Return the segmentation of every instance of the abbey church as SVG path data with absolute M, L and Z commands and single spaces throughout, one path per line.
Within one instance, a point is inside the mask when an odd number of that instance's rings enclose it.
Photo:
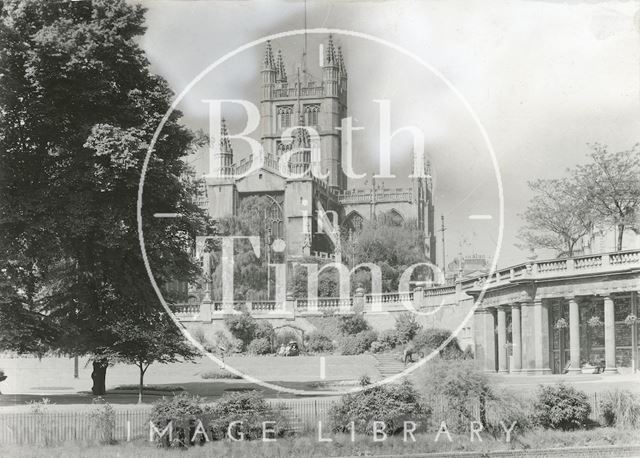
M 236 214 L 243 199 L 253 196 L 266 196 L 271 204 L 266 212 L 271 237 L 286 241 L 286 258 L 312 257 L 340 259 L 340 234 L 357 229 L 365 219 L 373 219 L 384 213 L 399 225 L 406 220 L 415 220 L 424 234 L 425 258 L 435 264 L 434 212 L 430 174 L 427 169 L 423 177 L 407 178 L 406 187 L 389 189 L 373 184 L 363 188 L 351 188 L 342 167 L 343 160 L 341 130 L 342 119 L 348 116 L 348 75 L 341 49 L 330 36 L 325 46 L 320 81 L 307 74 L 301 79 L 299 70 L 293 78 L 287 74 L 287 66 L 280 50 L 275 56 L 270 42 L 267 42 L 261 69 L 260 140 L 263 149 L 262 166 L 249 174 L 254 158 L 248 157 L 241 160 L 235 157 L 227 129 L 223 122 L 220 137 L 220 150 L 211 160 L 215 178 L 207 177 L 203 182 L 203 196 L 200 203 L 214 220 Z M 308 126 L 313 128 L 320 137 L 315 139 L 320 150 L 313 156 L 308 131 L 295 126 Z M 291 174 L 281 173 L 279 159 L 287 152 L 290 156 L 288 163 Z M 314 166 L 327 173 L 327 179 L 320 179 L 308 172 Z M 283 132 L 292 132 L 290 141 L 283 141 Z M 358 150 L 353 154 L 357 161 Z

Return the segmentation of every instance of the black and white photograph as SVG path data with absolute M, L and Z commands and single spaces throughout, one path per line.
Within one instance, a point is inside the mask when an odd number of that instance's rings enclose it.
M 13 457 L 426 457 L 640 457 L 640 1 L 625 0 L 0 0 L 0 456 Z

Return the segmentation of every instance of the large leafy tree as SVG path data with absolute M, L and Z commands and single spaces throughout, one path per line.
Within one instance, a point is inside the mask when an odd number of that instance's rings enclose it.
M 246 240 L 237 240 L 234 244 L 234 294 L 236 300 L 262 300 L 267 299 L 267 242 L 269 234 L 268 229 L 270 225 L 268 210 L 273 204 L 272 200 L 264 196 L 251 196 L 242 200 L 236 215 L 223 218 L 217 222 L 216 229 L 219 236 L 233 236 L 258 237 L 260 244 L 260 257 L 256 257 L 250 242 Z M 220 244 L 214 244 L 214 248 L 211 253 L 213 270 L 212 274 L 213 286 L 212 290 L 214 298 L 218 300 L 222 298 L 222 271 L 224 267 L 222 263 Z M 270 258 L 271 263 L 282 263 L 284 259 L 281 253 L 272 252 Z M 272 296 L 275 286 L 275 275 L 270 275 Z
M 571 179 L 559 179 L 537 180 L 529 182 L 530 189 L 535 193 L 523 215 L 526 225 L 520 230 L 519 237 L 529 246 L 554 250 L 562 256 L 572 256 L 578 242 L 589 233 L 592 227 L 592 211 L 587 200 L 579 191 L 578 187 Z
M 0 3 L 0 229 L 1 317 L 0 342 L 5 348 L 21 351 L 56 349 L 71 355 L 92 355 L 94 360 L 94 393 L 102 394 L 110 346 L 122 340 L 114 325 L 131 310 L 143 311 L 153 309 L 158 301 L 149 283 L 139 248 L 136 214 L 137 191 L 143 160 L 153 134 L 170 103 L 171 92 L 162 78 L 152 74 L 136 39 L 143 33 L 144 9 L 118 0 L 66 1 L 12 0 Z M 187 252 L 192 239 L 206 230 L 204 214 L 192 203 L 192 188 L 182 177 L 188 172 L 182 159 L 193 141 L 191 133 L 178 123 L 180 113 L 174 111 L 158 139 L 148 169 L 143 202 L 144 230 L 149 261 L 160 286 L 171 280 L 191 281 L 198 269 Z M 182 218 L 154 221 L 154 212 L 178 211 Z
M 640 228 L 640 143 L 628 150 L 610 153 L 605 145 L 595 144 L 589 157 L 591 162 L 570 169 L 567 177 L 559 179 L 536 180 L 528 184 L 534 194 L 523 216 L 526 224 L 521 230 L 519 236 L 529 247 L 553 249 L 561 256 L 572 256 L 579 242 L 594 229 L 607 230 L 613 227 L 617 229 L 616 250 L 622 250 L 624 233 L 628 229 L 638 232 Z
M 621 251 L 623 244 L 623 237 L 626 229 L 631 229 L 637 232 L 640 228 L 640 144 L 634 145 L 631 149 L 617 152 L 609 151 L 606 145 L 594 144 L 590 155 L 591 163 L 584 165 L 578 166 L 574 172 L 574 177 L 580 192 L 584 197 L 595 214 L 595 220 L 598 225 L 606 227 L 616 227 L 617 231 L 616 249 Z
M 399 278 L 408 267 L 414 264 L 428 262 L 424 248 L 424 235 L 414 220 L 399 221 L 390 213 L 381 213 L 374 221 L 367 220 L 354 231 L 344 227 L 341 233 L 342 258 L 349 268 L 361 263 L 373 263 L 380 267 L 382 275 L 382 292 L 393 292 L 398 290 Z M 318 280 L 319 296 L 334 297 L 339 295 L 338 273 L 332 269 L 321 273 Z M 360 286 L 371 292 L 371 275 L 368 269 L 361 268 L 356 271 L 351 282 L 352 293 Z M 294 277 L 294 294 L 302 296 L 307 295 L 307 269 L 297 268 Z M 432 277 L 428 268 L 420 267 L 414 271 L 413 280 L 425 280 Z M 322 264 L 326 262 L 311 259 L 306 261 Z

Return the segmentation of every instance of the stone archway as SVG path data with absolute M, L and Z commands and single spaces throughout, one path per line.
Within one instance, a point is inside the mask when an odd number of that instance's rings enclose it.
M 307 332 L 303 328 L 296 326 L 292 324 L 285 324 L 273 328 L 274 332 L 274 340 L 271 344 L 275 347 L 277 343 L 276 336 L 279 330 L 288 330 L 292 331 L 296 336 L 301 349 L 306 349 L 305 343 Z
M 347 216 L 343 225 L 343 227 L 349 230 L 356 231 L 362 228 L 364 220 L 363 216 L 357 211 L 353 209 Z

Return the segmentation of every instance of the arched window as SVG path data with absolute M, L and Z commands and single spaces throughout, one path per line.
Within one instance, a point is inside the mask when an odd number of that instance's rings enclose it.
M 291 127 L 291 123 L 293 111 L 293 106 L 289 105 L 281 106 L 277 107 L 277 121 L 279 130 L 285 129 Z
M 304 105 L 304 109 L 305 123 L 306 126 L 314 126 L 318 125 L 318 114 L 320 110 L 320 104 L 307 104 L 309 105 Z
M 364 221 L 363 217 L 356 211 L 352 211 L 346 218 L 344 226 L 349 229 L 357 231 L 361 229 Z
M 395 226 L 402 226 L 404 222 L 404 218 L 396 209 L 392 209 L 386 212 L 381 215 L 383 217 L 379 219 L 382 219 L 387 224 Z
M 271 228 L 271 234 L 274 240 L 280 238 L 284 238 L 283 216 L 281 207 L 282 206 L 273 201 L 268 210 L 268 223 Z

